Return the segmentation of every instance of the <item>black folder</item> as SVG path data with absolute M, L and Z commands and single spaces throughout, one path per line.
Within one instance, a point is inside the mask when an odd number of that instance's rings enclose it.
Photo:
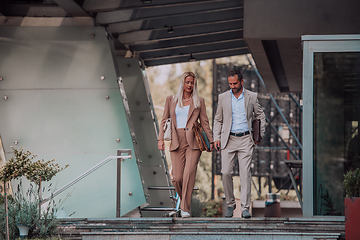
M 261 120 L 259 119 L 255 119 L 254 121 L 253 119 L 252 125 L 253 133 L 253 137 L 254 141 L 259 143 L 261 139 L 260 130 Z

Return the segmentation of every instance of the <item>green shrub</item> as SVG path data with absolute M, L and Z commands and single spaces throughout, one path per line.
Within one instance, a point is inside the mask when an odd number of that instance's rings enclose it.
M 209 200 L 205 205 L 204 212 L 205 210 L 205 216 L 208 217 L 222 217 L 222 201 Z
M 50 180 L 59 172 L 68 167 L 68 165 L 61 167 L 55 163 L 55 159 L 45 161 L 44 159 L 35 161 L 32 160 L 37 156 L 28 151 L 25 151 L 22 147 L 18 150 L 13 148 L 14 157 L 10 158 L 4 165 L 0 166 L 0 182 L 4 183 L 21 177 L 25 177 L 32 182 L 30 185 L 30 189 L 24 194 L 22 190 L 21 181 L 18 187 L 13 199 L 8 201 L 9 234 L 10 239 L 15 239 L 19 234 L 16 224 L 28 225 L 30 227 L 29 234 L 30 238 L 36 237 L 47 238 L 53 235 L 58 225 L 58 222 L 56 216 L 56 205 L 53 199 L 43 204 L 41 197 L 42 189 L 42 183 Z M 6 232 L 5 208 L 2 204 L 0 207 L 0 239 L 4 239 Z M 35 184 L 35 189 L 33 186 Z
M 358 168 L 354 171 L 348 171 L 344 176 L 344 181 L 343 183 L 345 192 L 347 197 L 360 197 L 360 168 Z
M 13 201 L 10 197 L 10 199 L 8 199 L 8 209 L 9 233 L 9 239 L 15 239 L 19 237 L 19 233 L 17 228 L 15 222 L 16 209 L 12 203 L 13 203 Z M 6 227 L 5 214 L 5 208 L 3 203 L 0 207 L 0 238 L 1 240 L 6 239 L 6 232 L 5 225 Z
M 33 189 L 31 184 L 30 189 L 24 194 L 20 183 L 15 194 L 13 198 L 8 198 L 8 205 L 9 227 L 9 235 L 10 239 L 15 239 L 19 237 L 19 232 L 16 226 L 16 224 L 26 225 L 30 227 L 28 238 L 42 238 L 46 239 L 54 235 L 59 223 L 56 217 L 56 205 L 54 200 L 50 200 L 45 208 L 44 206 L 40 212 L 39 207 L 39 201 L 37 197 L 36 190 Z M 5 210 L 4 205 L 0 205 L 0 239 L 6 239 L 5 230 Z
M 200 200 L 199 197 L 192 197 L 191 208 L 191 216 L 194 217 L 202 217 L 204 216 L 203 209 L 205 205 L 205 203 Z

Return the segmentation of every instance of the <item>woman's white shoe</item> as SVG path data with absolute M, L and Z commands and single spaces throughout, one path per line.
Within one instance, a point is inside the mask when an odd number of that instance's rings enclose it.
M 181 217 L 185 218 L 190 217 L 190 214 L 189 213 L 182 210 L 181 211 Z

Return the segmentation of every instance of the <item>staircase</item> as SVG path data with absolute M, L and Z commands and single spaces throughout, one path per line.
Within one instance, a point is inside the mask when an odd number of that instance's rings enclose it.
M 219 239 L 223 240 L 242 239 L 290 239 L 294 240 L 327 239 L 344 239 L 344 234 L 345 230 L 344 219 L 315 218 L 253 218 L 249 219 L 237 218 L 225 219 L 227 218 L 121 218 L 116 219 L 72 219 L 62 220 L 59 230 L 59 234 L 62 239 L 107 240 L 113 240 L 124 239 L 128 240 L 143 239 L 164 239 L 168 240 L 177 239 Z

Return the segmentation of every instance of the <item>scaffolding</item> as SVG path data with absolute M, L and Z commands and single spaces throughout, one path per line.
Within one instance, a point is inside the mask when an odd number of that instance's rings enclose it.
M 252 181 L 260 199 L 262 191 L 261 179 L 266 178 L 268 186 L 268 192 L 272 191 L 273 181 L 277 190 L 286 189 L 288 194 L 290 189 L 294 189 L 290 178 L 288 169 L 285 162 L 289 160 L 301 160 L 302 149 L 301 140 L 301 131 L 302 107 L 300 103 L 301 93 L 278 93 L 274 94 L 268 93 L 264 83 L 256 68 L 252 65 L 237 65 L 233 63 L 227 64 L 216 64 L 214 60 L 213 73 L 213 119 L 216 111 L 218 100 L 218 95 L 230 89 L 228 84 L 227 75 L 229 70 L 236 69 L 242 72 L 244 80 L 243 87 L 249 90 L 258 93 L 258 98 L 266 116 L 266 131 L 261 143 L 254 148 L 251 166 L 252 176 L 257 178 L 258 181 Z M 221 155 L 219 151 L 214 151 L 212 157 L 212 198 L 214 198 L 215 186 L 214 179 L 216 175 L 221 175 Z M 298 168 L 294 173 L 295 180 L 300 189 L 300 193 L 302 192 L 301 183 L 301 172 Z M 235 161 L 234 172 L 234 176 L 238 176 L 239 172 L 238 161 Z

